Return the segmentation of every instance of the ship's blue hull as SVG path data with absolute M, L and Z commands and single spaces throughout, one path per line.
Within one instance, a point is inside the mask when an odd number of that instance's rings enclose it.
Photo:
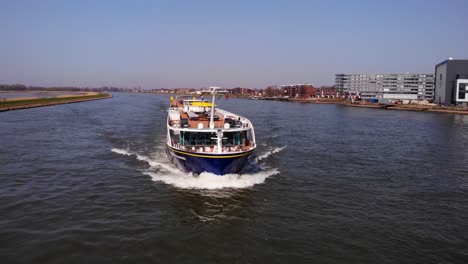
M 245 164 L 248 157 L 253 153 L 253 149 L 247 152 L 232 154 L 218 154 L 194 153 L 178 150 L 168 146 L 166 146 L 167 158 L 180 169 L 186 172 L 191 172 L 197 174 L 204 172 L 208 172 L 219 175 L 234 173 L 239 173 Z

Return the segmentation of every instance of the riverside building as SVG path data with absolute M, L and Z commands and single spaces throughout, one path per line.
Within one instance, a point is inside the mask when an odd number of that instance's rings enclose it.
M 288 97 L 291 98 L 308 98 L 312 96 L 314 90 L 314 86 L 311 84 L 293 84 L 289 85 L 282 85 L 281 88 L 283 92 L 283 95 Z
M 462 104 L 467 105 L 468 101 L 468 60 L 455 60 L 451 58 L 440 63 L 435 66 L 436 81 L 434 102 L 443 105 L 458 105 Z
M 336 74 L 335 83 L 335 87 L 339 93 L 358 94 L 364 99 L 369 98 L 375 98 L 393 100 L 433 100 L 434 94 L 434 74 L 414 74 L 406 73 L 404 74 Z
M 316 88 L 311 84 L 294 84 L 290 85 L 281 85 L 282 95 L 291 98 L 300 98 L 304 99 L 309 98 L 334 98 L 339 97 L 339 95 L 334 87 L 328 87 L 324 86 Z

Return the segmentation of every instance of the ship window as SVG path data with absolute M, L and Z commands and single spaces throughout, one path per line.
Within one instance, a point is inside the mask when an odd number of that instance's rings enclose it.
M 180 141 L 180 137 L 179 135 L 175 135 L 174 131 L 172 130 L 170 130 L 170 134 L 171 142 L 174 144 L 179 142 Z
M 180 139 L 179 141 L 181 145 L 190 146 L 205 146 L 216 145 L 217 140 L 216 139 L 216 133 L 190 132 L 185 131 L 181 131 L 180 134 Z
M 230 146 L 245 145 L 247 141 L 248 142 L 249 142 L 249 138 L 247 132 L 248 131 L 238 131 L 234 132 L 224 132 L 223 134 L 223 138 L 222 145 L 225 146 Z

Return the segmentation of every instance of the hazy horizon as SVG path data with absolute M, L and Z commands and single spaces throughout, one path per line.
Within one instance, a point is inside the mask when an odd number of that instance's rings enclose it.
M 65 86 L 96 87 L 105 86 L 153 88 L 203 87 L 208 86 L 263 88 L 269 85 L 280 85 L 294 83 L 311 83 L 317 86 L 333 85 L 336 73 L 433 73 L 436 64 L 451 57 L 455 59 L 468 59 L 468 37 L 466 33 L 468 2 L 456 0 L 446 1 L 416 1 L 359 1 L 355 2 L 339 1 L 239 1 L 233 2 L 211 1 L 5 1 L 0 3 L 6 23 L 0 24 L 0 33 L 3 39 L 0 51 L 0 83 L 45 86 Z

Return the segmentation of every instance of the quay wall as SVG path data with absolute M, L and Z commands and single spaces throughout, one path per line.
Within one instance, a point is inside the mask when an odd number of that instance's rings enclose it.
M 387 110 L 413 111 L 424 112 L 445 113 L 449 114 L 453 114 L 468 115 L 468 107 L 457 107 L 443 106 L 431 105 L 395 104 L 386 104 L 370 103 L 358 102 L 352 103 L 343 99 L 339 98 L 316 98 L 308 99 L 272 97 L 267 97 L 265 98 L 259 98 L 259 100 L 283 101 L 286 102 L 307 103 L 324 104 L 337 104 L 349 107 L 360 107 Z

